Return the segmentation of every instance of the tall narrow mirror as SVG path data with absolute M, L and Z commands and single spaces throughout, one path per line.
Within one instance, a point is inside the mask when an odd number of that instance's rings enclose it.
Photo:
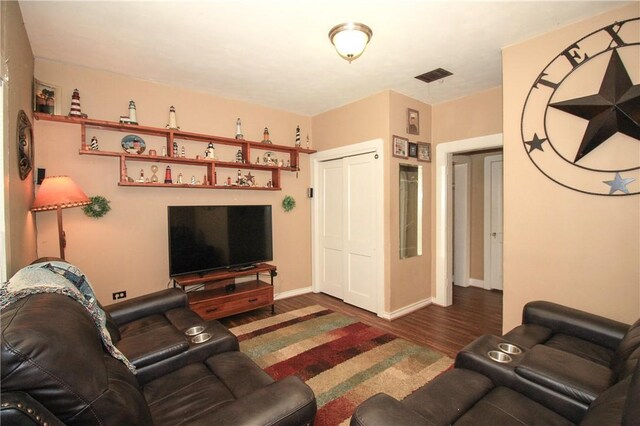
M 422 206 L 423 202 L 422 181 L 422 166 L 405 164 L 400 164 L 399 183 L 399 223 L 400 245 L 399 251 L 401 259 L 422 255 Z

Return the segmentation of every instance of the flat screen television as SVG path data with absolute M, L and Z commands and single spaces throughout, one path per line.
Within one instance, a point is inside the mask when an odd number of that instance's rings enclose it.
M 168 206 L 169 248 L 169 264 L 170 276 L 175 276 L 194 273 L 201 273 L 226 268 L 232 269 L 272 260 L 273 256 L 272 245 L 272 210 L 270 205 L 238 206 Z

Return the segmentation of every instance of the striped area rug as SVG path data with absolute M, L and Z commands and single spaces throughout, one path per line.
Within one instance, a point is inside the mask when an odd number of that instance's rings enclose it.
M 230 329 L 239 338 L 241 351 L 249 356 L 276 380 L 291 375 L 297 375 L 312 388 L 317 398 L 318 408 L 315 426 L 347 424 L 357 405 L 378 392 L 384 392 L 398 399 L 402 399 L 452 365 L 451 359 L 429 348 L 412 343 L 384 331 L 316 305 L 285 313 Z

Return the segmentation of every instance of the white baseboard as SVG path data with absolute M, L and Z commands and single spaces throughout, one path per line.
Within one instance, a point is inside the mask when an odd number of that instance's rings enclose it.
M 310 293 L 313 291 L 312 285 L 308 287 L 300 288 L 301 289 L 296 289 L 280 293 L 275 294 L 274 296 L 274 300 L 279 300 L 288 298 L 305 294 Z
M 485 288 L 485 284 L 484 280 L 474 279 L 475 278 L 470 278 L 469 281 L 469 285 L 474 287 L 478 287 L 483 289 Z
M 378 316 L 384 319 L 393 320 L 411 313 L 415 311 L 431 304 L 433 299 L 431 297 L 419 301 L 392 312 L 384 312 Z

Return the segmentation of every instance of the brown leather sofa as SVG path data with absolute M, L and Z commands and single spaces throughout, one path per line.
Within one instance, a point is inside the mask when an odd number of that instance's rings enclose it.
M 237 351 L 232 339 L 222 336 L 219 347 L 211 346 L 215 353 L 204 357 L 197 347 L 176 351 L 171 344 L 158 346 L 168 348 L 166 354 L 142 356 L 141 372 L 159 362 L 162 368 L 155 368 L 141 380 L 105 350 L 95 325 L 85 309 L 69 297 L 57 294 L 35 294 L 23 298 L 2 309 L 0 423 L 10 425 L 99 425 L 209 425 L 213 424 L 246 425 L 303 425 L 312 423 L 316 410 L 315 396 L 309 387 L 294 376 L 275 382 L 245 355 Z M 163 303 L 147 299 L 140 302 L 146 309 L 136 308 L 134 302 L 107 309 L 112 313 L 111 333 L 120 332 L 118 347 L 125 348 L 122 342 L 128 338 L 133 346 L 136 336 L 147 326 L 162 328 L 161 323 L 167 321 L 179 331 L 192 324 L 188 313 L 167 314 L 166 306 L 152 314 Z M 139 342 L 154 343 L 151 336 L 142 336 Z M 137 316 L 134 312 L 145 312 L 150 315 Z
M 632 325 L 625 324 L 585 312 L 548 302 L 536 301 L 526 305 L 523 312 L 523 324 L 503 336 L 482 336 L 461 350 L 456 357 L 454 370 L 446 373 L 400 402 L 384 394 L 376 395 L 359 406 L 352 418 L 351 425 L 413 424 L 417 425 L 448 424 L 566 424 L 599 425 L 640 424 L 640 320 Z M 490 357 L 499 357 L 502 362 L 498 362 Z M 511 345 L 505 349 L 504 343 Z

